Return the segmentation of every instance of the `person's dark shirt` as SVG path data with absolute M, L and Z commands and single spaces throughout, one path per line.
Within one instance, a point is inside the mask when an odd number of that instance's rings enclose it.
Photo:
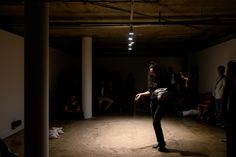
M 150 73 L 148 77 L 148 89 L 151 95 L 151 98 L 154 98 L 154 92 L 158 87 L 158 81 L 157 77 L 155 73 Z
M 68 111 L 72 111 L 77 112 L 77 110 L 79 106 L 79 102 L 75 100 L 75 101 L 70 102 L 72 101 L 70 101 L 67 103 Z

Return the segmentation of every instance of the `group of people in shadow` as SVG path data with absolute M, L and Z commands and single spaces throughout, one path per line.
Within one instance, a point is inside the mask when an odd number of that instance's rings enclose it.
M 226 106 L 224 106 L 223 101 L 223 94 L 225 89 L 226 83 L 225 66 L 221 65 L 219 66 L 218 66 L 216 71 L 217 75 L 217 78 L 213 85 L 213 87 L 212 91 L 206 93 L 202 93 L 200 94 L 197 92 L 190 93 L 194 90 L 192 90 L 187 88 L 186 92 L 189 92 L 185 95 L 185 99 L 182 99 L 182 102 L 178 102 L 176 105 L 177 113 L 178 111 L 177 116 L 181 117 L 185 117 L 190 116 L 195 117 L 199 119 L 215 125 L 220 127 L 224 127 L 226 126 L 225 119 L 225 111 Z M 188 80 L 189 79 L 184 76 L 180 76 L 184 79 L 188 81 Z M 193 97 L 194 93 L 197 95 L 194 96 Z M 186 103 L 191 105 L 186 105 Z
M 231 157 L 236 156 L 236 152 L 233 147 L 234 147 L 236 143 L 235 128 L 233 125 L 233 115 L 235 111 L 236 91 L 236 61 L 230 61 L 227 65 L 227 71 L 225 76 L 225 67 L 221 65 L 217 67 L 217 72 L 218 76 L 215 82 L 213 90 L 209 93 L 199 94 L 198 90 L 198 71 L 196 66 L 193 66 L 187 76 L 180 72 L 179 75 L 179 79 L 174 79 L 176 75 L 170 68 L 169 79 L 169 84 L 167 84 L 167 94 L 162 94 L 159 89 L 163 89 L 162 85 L 158 78 L 158 71 L 161 68 L 155 64 L 157 63 L 151 63 L 148 69 L 148 87 L 146 91 L 136 94 L 135 101 L 139 101 L 143 97 L 149 97 L 149 102 L 151 113 L 153 120 L 153 126 L 156 136 L 157 143 L 153 145 L 153 148 L 157 148 L 160 152 L 168 152 L 161 125 L 161 120 L 166 110 L 171 109 L 167 107 L 170 105 L 172 110 L 174 108 L 175 113 L 177 113 L 177 116 L 182 116 L 194 115 L 198 118 L 202 120 L 212 121 L 216 126 L 226 127 L 226 135 L 227 157 Z M 181 80 L 181 78 L 184 83 L 184 88 L 181 87 L 181 82 L 177 82 Z
M 123 80 L 118 70 L 114 70 L 111 75 L 105 74 L 98 74 L 98 76 L 94 76 L 93 84 L 92 95 L 92 114 L 96 116 L 104 114 L 123 113 L 133 113 L 133 102 L 135 94 L 135 80 L 132 72 L 127 73 L 127 76 Z M 82 105 L 81 96 L 81 88 L 78 84 L 79 80 L 77 79 L 67 79 L 65 78 L 58 82 L 64 86 L 60 85 L 58 92 L 54 93 L 50 93 L 50 118 L 53 119 L 84 119 L 84 113 Z
M 177 117 L 195 116 L 202 120 L 206 120 L 207 122 L 216 123 L 215 125 L 223 127 L 225 126 L 225 117 L 222 109 L 223 105 L 222 101 L 223 90 L 226 83 L 225 68 L 224 66 L 219 66 L 217 70 L 218 74 L 214 89 L 212 92 L 198 94 L 198 69 L 195 65 L 190 68 L 189 72 L 175 72 L 172 67 L 168 67 L 165 77 L 158 66 L 157 76 L 158 88 L 167 88 L 169 93 L 167 105 L 168 111 L 174 113 Z M 128 73 L 125 79 L 122 79 L 118 70 L 114 70 L 111 75 L 100 75 L 96 77 L 96 80 L 93 84 L 93 108 L 93 115 L 109 113 L 133 113 L 137 110 L 150 113 L 151 111 L 149 103 L 151 97 L 146 97 L 134 102 L 135 96 L 138 92 L 142 92 L 150 88 L 148 87 L 140 90 L 136 90 L 135 79 L 133 72 Z M 83 111 L 79 95 L 79 92 L 74 92 L 74 90 L 69 94 L 63 94 L 67 97 L 62 96 L 60 99 L 63 103 L 61 108 L 64 113 L 64 118 L 68 119 L 83 119 Z M 150 77 L 148 73 L 148 80 Z

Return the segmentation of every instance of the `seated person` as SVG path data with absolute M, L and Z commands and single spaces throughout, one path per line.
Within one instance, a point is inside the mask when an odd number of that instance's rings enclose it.
M 113 100 L 111 98 L 107 97 L 101 97 L 103 96 L 99 97 L 98 98 L 99 111 L 100 110 L 102 109 L 102 105 L 106 105 L 104 109 L 104 111 L 107 111 L 113 103 Z
M 101 82 L 100 90 L 98 94 L 98 109 L 100 112 L 103 108 L 105 112 L 106 111 L 110 108 L 113 103 L 113 99 L 111 97 L 111 91 L 108 85 L 104 83 L 106 82 L 104 81 Z
M 202 98 L 201 103 L 198 104 L 199 109 L 201 113 L 200 117 L 198 118 L 203 119 L 204 119 L 208 121 L 210 119 L 208 118 L 213 118 L 214 112 L 215 114 L 214 107 L 214 101 L 215 101 L 213 96 L 212 93 L 208 92 L 210 93 L 207 93 L 203 94 Z
M 79 103 L 76 97 L 76 96 L 73 95 L 69 97 L 69 99 L 64 108 L 64 112 L 66 113 L 66 118 L 73 119 L 78 119 L 83 118 L 83 113 L 82 108 Z
M 190 110 L 186 110 L 179 112 L 179 116 L 184 116 L 182 117 L 191 116 L 196 116 L 200 117 L 200 110 L 198 109 L 188 109 Z
M 189 116 L 196 116 L 200 119 L 204 119 L 206 118 L 206 119 L 210 118 L 211 114 L 210 114 L 212 110 L 214 102 L 214 100 L 211 94 L 212 93 L 207 93 L 203 95 L 202 98 L 201 102 L 198 104 L 197 108 L 189 109 L 190 110 L 185 110 L 181 112 L 179 112 L 179 116 L 184 116 L 182 117 Z

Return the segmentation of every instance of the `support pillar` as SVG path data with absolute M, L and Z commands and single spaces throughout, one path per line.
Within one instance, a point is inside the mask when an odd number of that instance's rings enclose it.
M 48 130 L 49 123 L 48 112 L 49 108 L 48 104 L 49 86 L 48 80 L 49 76 L 49 15 L 49 3 L 44 1 L 38 0 L 34 1 L 30 0 L 25 0 L 24 6 L 25 12 L 25 36 L 24 41 L 25 45 L 25 56 L 24 60 L 25 64 L 25 69 L 24 74 L 25 80 L 24 84 L 25 88 L 24 97 L 25 105 L 24 114 L 25 118 L 24 135 L 24 157 L 49 157 L 49 153 Z
M 92 118 L 92 38 L 90 37 L 83 37 L 82 40 L 82 106 L 84 113 L 84 115 L 85 119 Z

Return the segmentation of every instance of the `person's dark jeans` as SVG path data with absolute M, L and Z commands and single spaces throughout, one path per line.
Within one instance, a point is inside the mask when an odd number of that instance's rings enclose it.
M 164 112 L 164 108 L 163 104 L 159 104 L 157 99 L 152 98 L 150 101 L 151 114 L 153 119 L 153 125 L 157 141 L 160 147 L 165 147 L 166 143 L 165 142 L 163 133 L 161 125 L 161 120 L 163 116 Z

